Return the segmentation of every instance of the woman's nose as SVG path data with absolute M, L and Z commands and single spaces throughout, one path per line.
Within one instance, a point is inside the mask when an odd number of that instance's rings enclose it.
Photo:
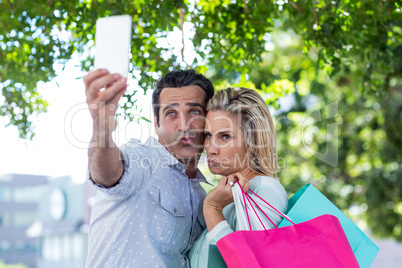
M 208 154 L 212 154 L 215 155 L 219 153 L 219 149 L 218 148 L 212 139 L 207 142 L 206 141 L 205 148 Z

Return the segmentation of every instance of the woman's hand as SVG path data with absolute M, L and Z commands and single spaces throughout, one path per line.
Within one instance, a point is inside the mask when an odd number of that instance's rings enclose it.
M 222 212 L 224 207 L 233 202 L 232 186 L 238 181 L 240 185 L 246 193 L 250 186 L 249 182 L 244 176 L 238 173 L 227 176 L 223 176 L 220 181 L 217 187 L 212 190 L 206 197 L 204 201 L 204 206 L 203 210 L 208 230 L 210 231 L 219 223 L 225 219 Z

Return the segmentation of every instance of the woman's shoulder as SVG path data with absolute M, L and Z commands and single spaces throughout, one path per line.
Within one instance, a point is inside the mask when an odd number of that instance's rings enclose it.
M 276 189 L 280 191 L 285 191 L 284 188 L 278 179 L 268 176 L 262 175 L 258 175 L 248 182 L 250 182 L 250 187 L 251 189 L 256 188 L 263 186 L 270 187 L 274 189 Z
M 272 177 L 260 175 L 255 177 L 251 180 L 250 181 L 250 189 L 257 193 L 258 194 L 262 193 L 260 194 L 266 193 L 270 195 L 274 194 L 277 195 L 282 202 L 287 204 L 287 201 L 288 197 L 286 192 L 284 188 L 278 179 Z

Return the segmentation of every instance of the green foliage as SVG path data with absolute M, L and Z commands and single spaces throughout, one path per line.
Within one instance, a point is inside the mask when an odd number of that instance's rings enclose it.
M 402 55 L 402 43 L 401 39 L 402 15 L 399 4 L 395 1 L 341 1 L 327 2 L 321 1 L 315 7 L 311 6 L 312 11 L 307 15 L 303 12 L 293 12 L 291 18 L 300 18 L 314 23 L 316 31 L 308 31 L 308 38 L 305 42 L 305 48 L 320 47 L 320 52 L 319 66 L 323 68 L 330 67 L 330 72 L 334 74 L 340 71 L 349 72 L 355 76 L 348 78 L 352 80 L 359 79 L 358 91 L 375 91 L 382 93 L 388 89 L 389 78 L 401 72 L 402 62 L 396 59 Z M 308 25 L 298 24 L 299 28 L 292 28 L 296 31 L 305 29 Z
M 340 208 L 348 213 L 347 209 L 353 207 L 354 214 L 350 216 L 360 220 L 364 219 L 374 234 L 384 237 L 391 236 L 402 241 L 402 151 L 402 140 L 400 134 L 402 127 L 402 95 L 400 89 L 402 85 L 401 73 L 394 75 L 395 83 L 379 94 L 373 91 L 360 92 L 360 87 L 363 80 L 352 82 L 348 79 L 358 76 L 350 71 L 340 70 L 330 77 L 326 71 L 315 68 L 319 59 L 317 55 L 319 48 L 310 48 L 305 55 L 302 51 L 303 41 L 293 32 L 284 33 L 279 29 L 271 33 L 272 37 L 271 50 L 262 55 L 262 61 L 251 65 L 248 76 L 256 88 L 264 88 L 263 84 L 286 78 L 296 86 L 289 105 L 284 105 L 273 110 L 276 123 L 280 169 L 279 177 L 290 195 L 308 182 L 312 183 Z M 261 95 L 270 94 L 274 89 L 266 87 Z M 283 35 L 288 38 L 287 45 L 281 43 Z M 351 63 L 352 69 L 358 69 Z
M 157 1 L 129 0 L 109 1 L 104 0 L 68 1 L 7 1 L 0 2 L 0 78 L 2 93 L 5 100 L 0 109 L 0 115 L 9 119 L 9 124 L 19 127 L 21 137 L 32 137 L 34 132 L 30 122 L 33 115 L 46 111 L 47 102 L 38 95 L 37 81 L 50 81 L 55 75 L 53 67 L 54 62 L 65 63 L 75 51 L 81 55 L 83 69 L 88 70 L 94 61 L 87 51 L 93 46 L 97 18 L 110 15 L 129 14 L 133 17 L 132 70 L 144 91 L 152 87 L 155 78 L 170 70 L 182 67 L 191 67 L 203 72 L 209 70 L 224 70 L 222 75 L 226 77 L 230 73 L 249 73 L 250 63 L 261 60 L 270 32 L 279 27 L 284 30 L 291 29 L 303 38 L 305 52 L 317 47 L 318 60 L 315 65 L 333 74 L 341 70 L 352 75 L 346 79 L 357 85 L 359 91 L 374 91 L 380 93 L 386 91 L 394 75 L 400 73 L 402 63 L 398 58 L 401 54 L 401 7 L 397 1 L 290 1 L 264 1 L 256 0 L 240 1 L 200 0 L 193 3 L 186 1 Z M 193 33 L 192 41 L 197 55 L 192 62 L 187 62 L 182 55 L 174 55 L 172 48 L 159 46 L 157 41 L 164 38 L 175 28 L 182 29 L 185 22 L 192 23 Z M 136 100 L 134 90 L 126 94 L 127 101 L 122 104 L 130 119 L 135 118 L 130 111 Z M 276 97 L 271 95 L 269 102 L 275 103 Z
M 395 237 L 402 241 L 401 137 L 402 47 L 402 7 L 399 1 L 346 0 L 336 1 L 299 1 L 221 0 L 174 1 L 117 0 L 44 1 L 0 1 L 0 83 L 4 102 L 0 108 L 0 115 L 9 119 L 9 124 L 19 127 L 21 137 L 32 137 L 31 117 L 46 110 L 47 102 L 38 94 L 37 81 L 50 81 L 55 75 L 53 67 L 55 62 L 64 63 L 76 52 L 81 56 L 82 69 L 89 70 L 93 61 L 88 51 L 94 44 L 96 18 L 110 15 L 129 14 L 133 17 L 132 70 L 141 88 L 146 91 L 160 75 L 177 68 L 195 68 L 212 79 L 217 88 L 238 85 L 259 89 L 268 104 L 275 108 L 279 155 L 282 168 L 279 175 L 289 194 L 308 182 L 312 182 L 337 205 L 342 208 L 358 207 L 362 212 L 359 218 L 366 217 L 366 222 L 375 234 Z M 173 53 L 173 48 L 161 46 L 159 42 L 175 29 L 183 29 L 185 23 L 191 23 L 191 37 L 196 55 L 191 63 L 184 56 L 185 46 L 180 55 Z M 130 119 L 134 118 L 130 111 L 136 100 L 135 91 L 128 91 L 127 100 L 122 105 Z M 291 95 L 291 104 L 280 106 L 279 99 Z

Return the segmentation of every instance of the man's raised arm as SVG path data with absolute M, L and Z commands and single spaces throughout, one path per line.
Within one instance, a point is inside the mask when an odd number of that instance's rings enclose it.
M 106 187 L 110 187 L 114 185 L 118 182 L 124 171 L 123 163 L 121 159 L 119 150 L 112 138 L 112 133 L 116 127 L 116 121 L 115 116 L 119 101 L 126 89 L 127 79 L 117 74 L 111 74 L 106 70 L 102 69 L 98 69 L 87 74 L 84 78 L 86 99 L 93 122 L 93 134 L 90 147 L 88 151 L 89 164 L 88 166 L 92 180 Z M 102 91 L 100 90 L 106 88 Z

